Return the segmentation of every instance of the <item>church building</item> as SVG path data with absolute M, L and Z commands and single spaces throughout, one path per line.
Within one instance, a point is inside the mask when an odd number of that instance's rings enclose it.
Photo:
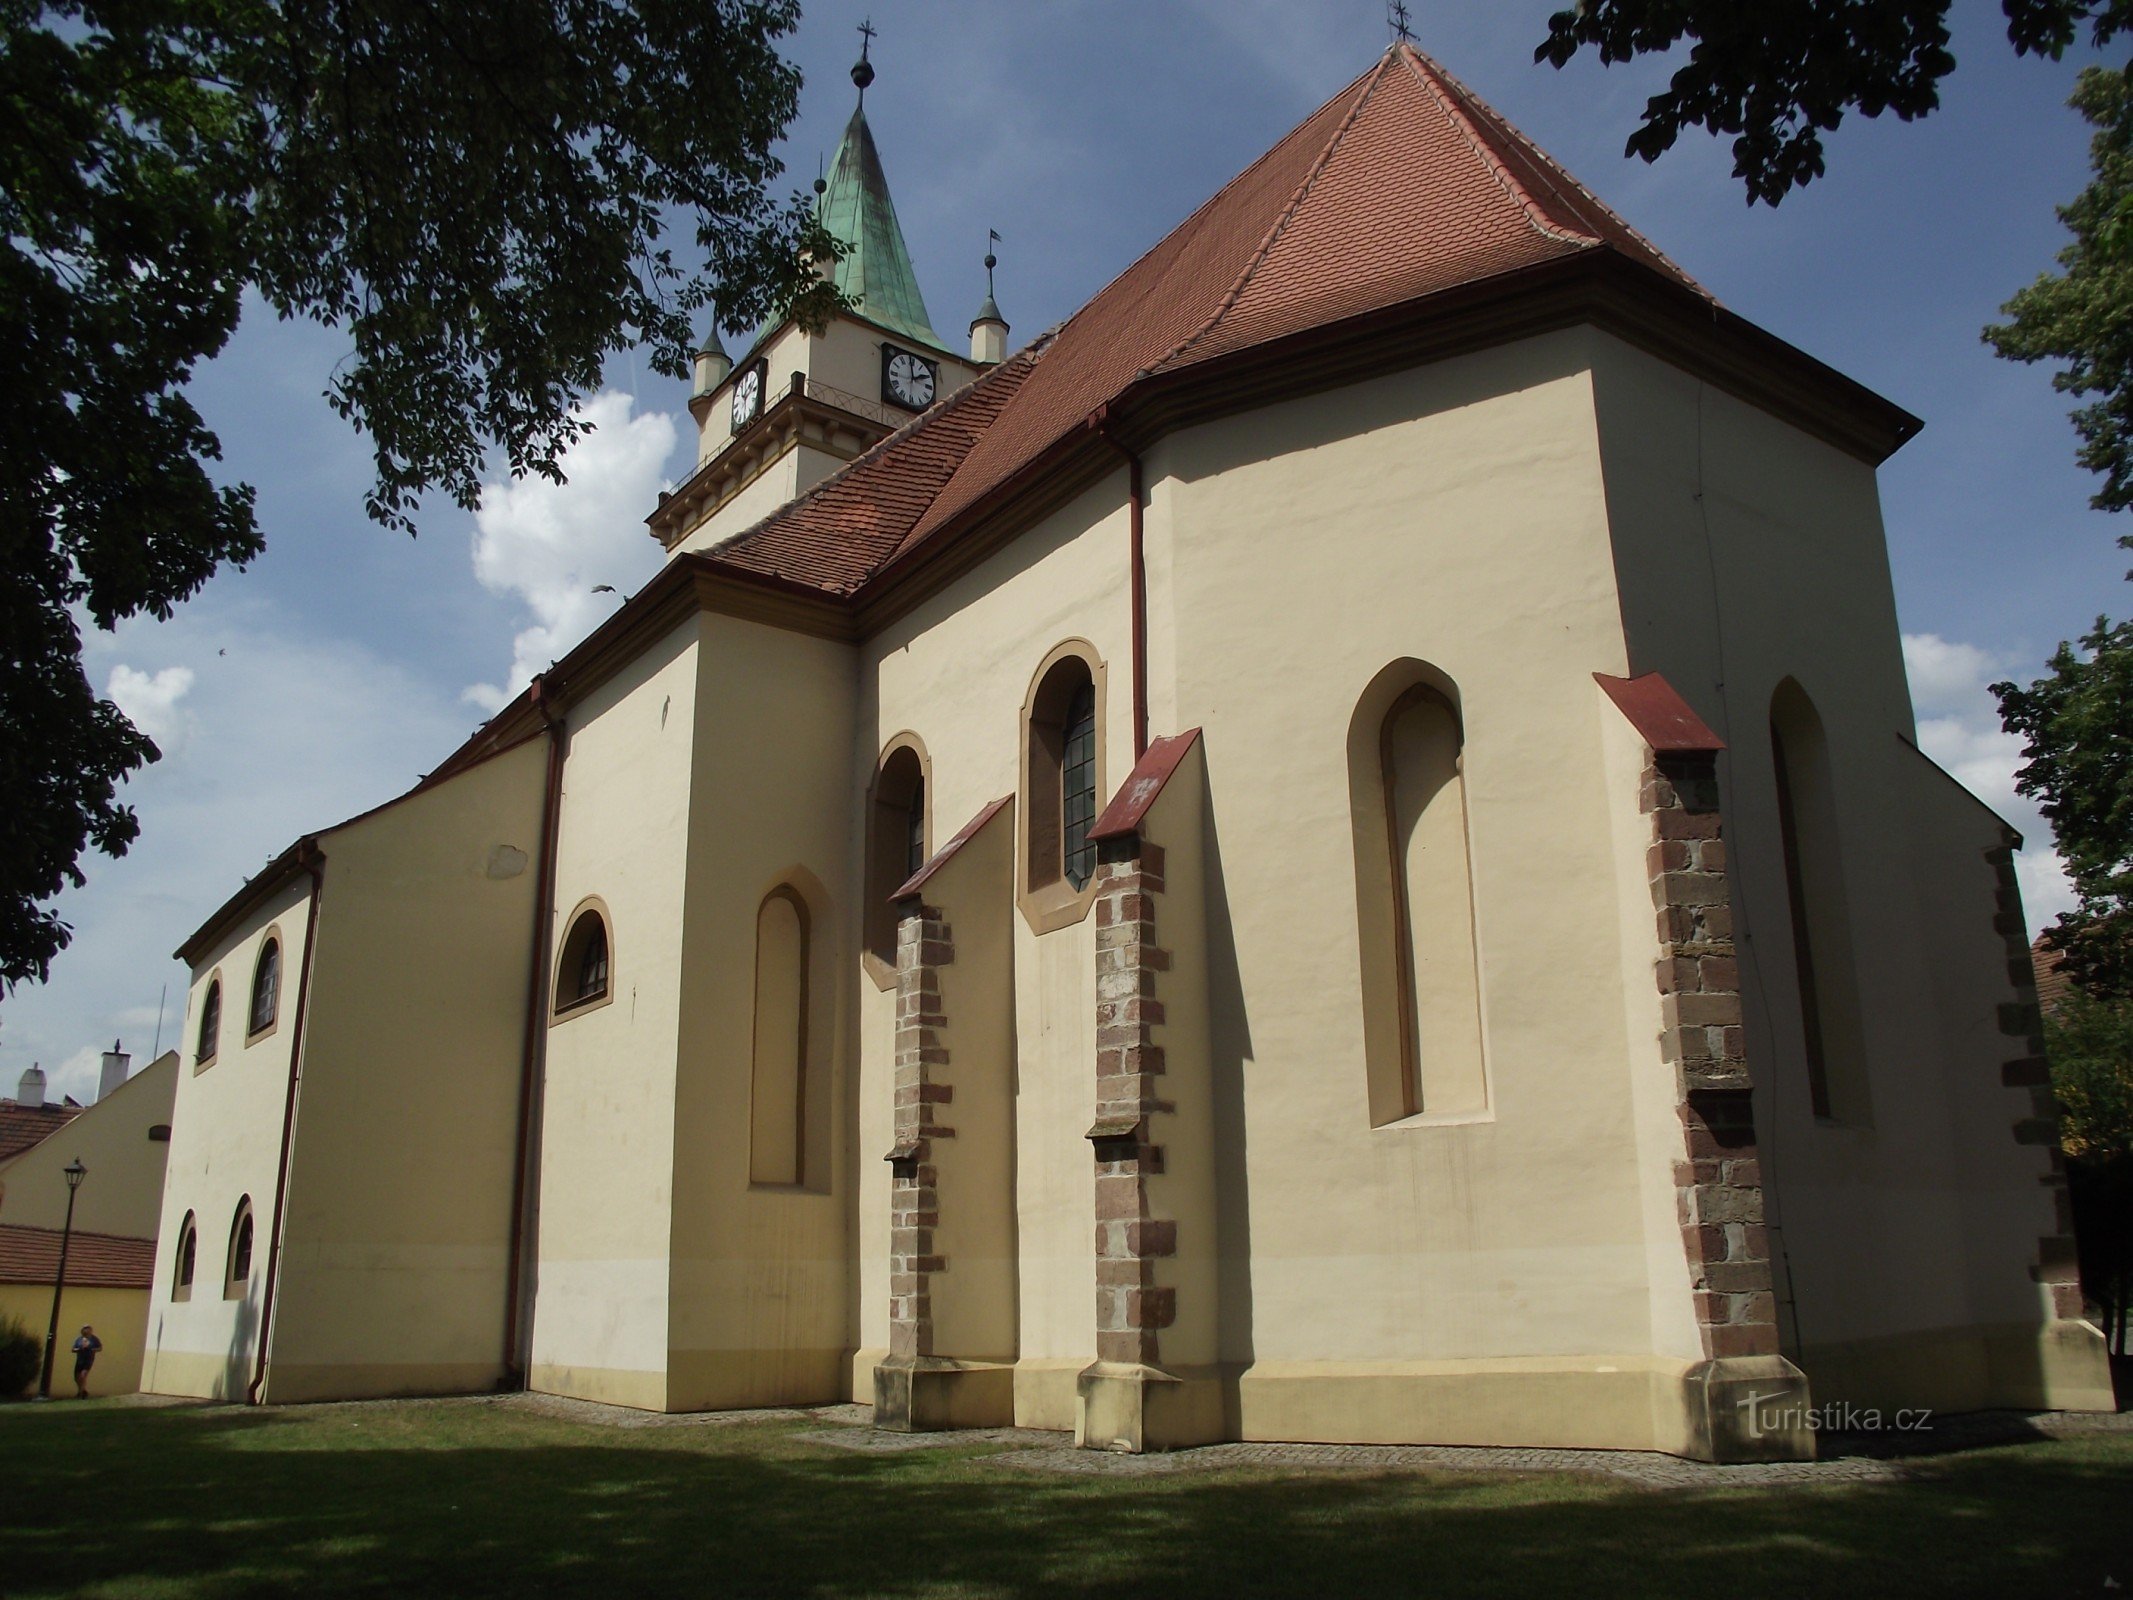
M 1126 1451 L 1241 1439 L 1645 1448 L 1722 1461 L 1810 1456 L 1817 1406 L 2108 1408 L 2103 1342 L 2084 1320 L 2008 828 L 1916 748 L 1875 477 L 1918 420 L 1726 307 L 1427 56 L 1400 42 L 1059 326 L 1015 349 L 991 297 L 951 344 L 922 299 L 862 108 L 817 189 L 847 307 L 820 329 L 770 326 L 733 362 L 712 338 L 696 360 L 697 467 L 646 518 L 668 556 L 660 574 L 403 797 L 295 842 L 197 929 L 143 1388 L 271 1402 L 524 1388 L 660 1411 L 870 1401 L 883 1428 L 1023 1425 Z

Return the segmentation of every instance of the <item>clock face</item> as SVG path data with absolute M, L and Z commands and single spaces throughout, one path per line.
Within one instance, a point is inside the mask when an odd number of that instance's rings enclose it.
M 753 421 L 759 413 L 762 399 L 763 369 L 758 363 L 745 370 L 736 382 L 732 397 L 732 426 L 736 433 Z
M 883 396 L 889 402 L 910 410 L 923 410 L 934 401 L 936 389 L 936 365 L 916 354 L 884 345 Z

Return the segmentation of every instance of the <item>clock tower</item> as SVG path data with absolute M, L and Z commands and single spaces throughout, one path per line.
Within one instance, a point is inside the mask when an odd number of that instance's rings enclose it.
M 958 353 L 935 331 L 920 292 L 863 102 L 873 78 L 869 34 L 851 74 L 860 95 L 832 160 L 816 184 L 816 215 L 840 249 L 836 260 L 822 267 L 846 302 L 818 334 L 785 320 L 762 328 L 729 366 L 713 329 L 704 344 L 717 357 L 699 360 L 690 406 L 699 438 L 698 467 L 655 511 L 650 528 L 670 551 L 702 548 L 743 529 L 815 484 L 1000 359 L 1004 351 L 1005 322 L 998 323 L 1000 352 Z

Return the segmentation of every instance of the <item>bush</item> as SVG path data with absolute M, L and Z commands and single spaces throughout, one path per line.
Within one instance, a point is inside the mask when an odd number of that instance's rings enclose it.
M 0 1400 L 20 1397 L 36 1381 L 41 1368 L 42 1342 L 17 1319 L 0 1318 Z

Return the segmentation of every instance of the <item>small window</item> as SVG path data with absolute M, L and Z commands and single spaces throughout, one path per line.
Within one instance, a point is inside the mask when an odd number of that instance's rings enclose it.
M 597 901 L 582 906 L 572 920 L 564 940 L 557 968 L 554 1011 L 560 1015 L 603 1004 L 611 995 L 611 947 L 606 916 Z
M 929 858 L 927 760 L 923 745 L 909 732 L 892 739 L 877 768 L 868 804 L 863 916 L 864 951 L 867 969 L 876 983 L 885 988 L 894 982 L 896 955 L 896 917 L 891 897 Z
M 195 1278 L 197 1250 L 197 1231 L 194 1214 L 188 1211 L 181 1227 L 176 1254 L 172 1301 L 188 1301 L 191 1297 L 192 1286 Z
M 1104 708 L 1102 667 L 1088 647 L 1078 642 L 1058 648 L 1040 670 L 1026 706 L 1023 766 L 1023 819 L 1022 908 L 1034 931 L 1042 933 L 1081 919 L 1092 900 L 1096 850 L 1089 833 L 1101 806 Z
M 281 944 L 277 938 L 269 937 L 262 946 L 254 974 L 247 1029 L 248 1037 L 256 1037 L 272 1029 L 277 1019 L 281 960 Z
M 213 1060 L 217 1053 L 221 1023 L 222 996 L 220 978 L 210 979 L 203 1001 L 196 1045 L 196 1065 L 203 1065 Z
M 225 1283 L 225 1299 L 242 1298 L 248 1284 L 252 1269 L 254 1238 L 253 1212 L 249 1196 L 239 1201 L 231 1232 Z

